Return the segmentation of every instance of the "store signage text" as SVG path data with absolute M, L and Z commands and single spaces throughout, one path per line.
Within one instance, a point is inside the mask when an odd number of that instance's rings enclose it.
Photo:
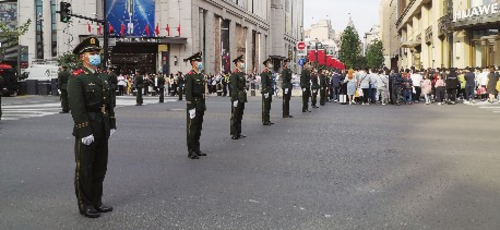
M 455 11 L 454 17 L 454 21 L 462 19 L 465 19 L 477 16 L 485 15 L 496 14 L 500 12 L 498 3 L 494 3 L 494 4 L 479 6 L 472 8 L 464 10 L 459 10 Z

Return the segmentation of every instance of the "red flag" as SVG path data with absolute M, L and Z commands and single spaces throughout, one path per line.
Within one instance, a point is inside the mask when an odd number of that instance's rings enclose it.
M 123 22 L 121 23 L 120 34 L 122 36 L 126 35 L 125 34 L 126 27 L 124 23 Z
M 179 28 L 178 26 L 177 30 L 179 34 L 179 38 L 181 35 L 181 26 L 179 23 Z
M 109 23 L 108 32 L 109 34 L 113 34 L 114 32 L 114 28 L 111 23 Z
M 167 36 L 170 36 L 170 29 L 168 23 L 166 27 Z
M 100 24 L 98 24 L 98 29 L 97 27 L 98 33 L 98 35 L 102 35 L 102 28 Z
M 92 29 L 90 22 L 87 22 L 87 24 L 88 32 L 91 33 Z
M 150 33 L 149 24 L 147 24 L 145 30 L 146 33 L 149 38 L 151 34 Z
M 159 24 L 157 23 L 155 30 L 156 37 L 157 36 L 159 36 L 160 32 L 159 28 Z

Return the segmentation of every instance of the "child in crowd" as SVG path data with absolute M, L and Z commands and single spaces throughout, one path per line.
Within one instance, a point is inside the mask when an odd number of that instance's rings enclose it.
M 426 79 L 423 81 L 422 88 L 422 93 L 424 94 L 425 100 L 426 105 L 429 105 L 431 102 L 432 84 L 432 83 L 428 76 L 429 76 L 428 74 L 427 76 L 423 78 Z
M 444 100 L 445 92 L 445 87 L 446 85 L 444 81 L 443 80 L 441 75 L 437 75 L 438 78 L 435 84 L 436 90 L 436 94 L 438 102 L 439 102 L 438 105 L 442 105 Z

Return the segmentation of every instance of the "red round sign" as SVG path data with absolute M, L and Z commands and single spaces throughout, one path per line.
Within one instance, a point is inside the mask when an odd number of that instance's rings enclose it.
M 305 42 L 302 41 L 297 43 L 297 48 L 298 50 L 302 50 L 306 49 L 307 46 Z

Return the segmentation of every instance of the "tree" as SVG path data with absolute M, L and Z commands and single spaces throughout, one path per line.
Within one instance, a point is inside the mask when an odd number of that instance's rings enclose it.
M 70 70 L 74 70 L 78 69 L 82 67 L 81 61 L 79 59 L 78 55 L 72 53 L 72 52 L 68 52 L 64 54 L 59 56 L 57 59 L 58 65 L 60 66 L 63 64 L 67 64 Z
M 369 68 L 373 69 L 377 69 L 381 68 L 383 64 L 385 59 L 383 53 L 383 45 L 381 41 L 377 40 L 375 40 L 373 44 L 369 45 L 367 49 L 367 64 Z
M 21 36 L 27 33 L 28 29 L 31 24 L 31 19 L 28 19 L 26 23 L 25 22 L 22 26 L 16 27 L 14 27 L 6 23 L 4 23 L 0 22 L 0 40 L 4 41 L 1 48 L 0 49 L 0 54 L 5 54 L 6 50 L 18 44 L 19 38 Z
M 358 34 L 354 27 L 348 25 L 341 37 L 341 45 L 339 53 L 340 62 L 341 61 L 345 64 L 347 68 L 353 68 L 357 67 L 357 61 L 361 53 L 361 42 Z

